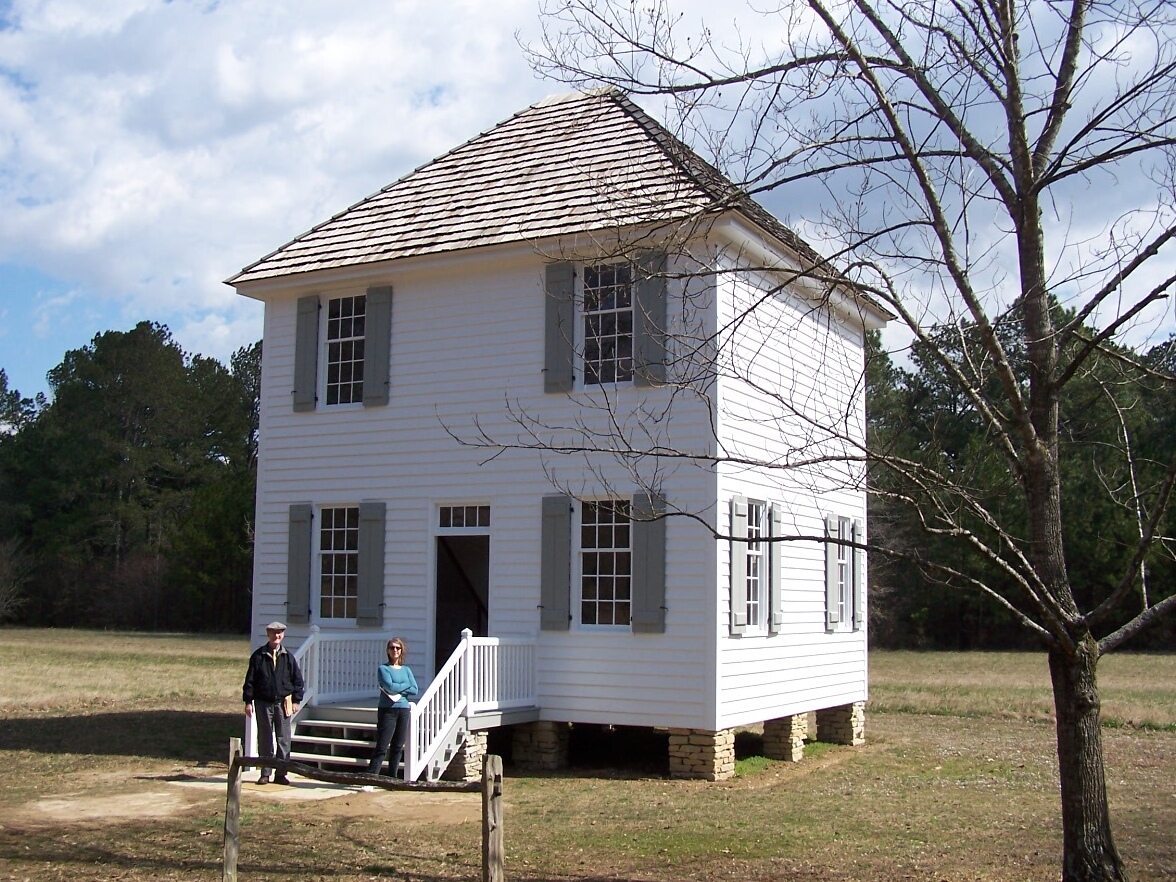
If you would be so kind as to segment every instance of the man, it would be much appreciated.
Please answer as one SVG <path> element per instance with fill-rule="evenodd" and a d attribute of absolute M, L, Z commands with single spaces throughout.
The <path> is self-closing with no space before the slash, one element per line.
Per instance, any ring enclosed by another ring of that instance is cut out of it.
<path fill-rule="evenodd" d="M 278 620 L 266 625 L 267 642 L 251 654 L 242 693 L 246 716 L 256 716 L 259 755 L 264 758 L 274 757 L 288 761 L 290 757 L 292 718 L 297 712 L 304 696 L 304 681 L 296 659 L 282 644 L 287 626 Z M 276 784 L 287 785 L 291 783 L 284 771 L 278 771 L 274 778 Z M 261 771 L 257 784 L 269 784 L 270 770 L 266 768 Z"/>

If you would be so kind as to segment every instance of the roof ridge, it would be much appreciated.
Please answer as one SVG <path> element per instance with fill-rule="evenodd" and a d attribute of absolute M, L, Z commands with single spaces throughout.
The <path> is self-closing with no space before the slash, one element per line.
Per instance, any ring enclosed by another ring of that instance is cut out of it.
<path fill-rule="evenodd" d="M 606 87 L 548 96 L 494 124 L 334 214 L 233 275 L 228 284 L 325 268 L 564 234 L 577 229 L 651 222 L 657 211 L 669 218 L 737 211 L 781 245 L 803 253 L 816 253 L 748 194 L 619 89 Z M 602 206 L 598 190 L 612 181 L 618 201 Z"/>

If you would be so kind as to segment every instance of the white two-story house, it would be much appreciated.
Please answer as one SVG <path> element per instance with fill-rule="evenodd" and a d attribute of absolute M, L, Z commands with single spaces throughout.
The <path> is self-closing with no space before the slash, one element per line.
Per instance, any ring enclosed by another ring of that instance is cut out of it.
<path fill-rule="evenodd" d="M 402 635 L 421 687 L 407 763 L 410 777 L 438 774 L 455 750 L 468 762 L 492 728 L 511 726 L 514 762 L 557 766 L 566 759 L 568 726 L 594 724 L 668 729 L 671 775 L 717 779 L 733 772 L 735 727 L 763 723 L 767 755 L 797 759 L 811 711 L 824 738 L 860 741 L 867 688 L 864 443 L 864 338 L 889 316 L 822 268 L 819 255 L 622 94 L 602 91 L 553 98 L 532 106 L 324 222 L 233 276 L 228 284 L 265 304 L 253 615 L 255 637 L 271 619 L 285 619 L 311 685 L 297 749 L 361 756 L 385 640 Z"/>

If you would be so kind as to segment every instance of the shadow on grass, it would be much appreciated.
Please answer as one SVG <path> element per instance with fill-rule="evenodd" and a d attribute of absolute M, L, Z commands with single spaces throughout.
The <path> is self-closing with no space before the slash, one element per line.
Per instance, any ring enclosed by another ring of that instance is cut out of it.
<path fill-rule="evenodd" d="M 38 879 L 42 878 L 73 879 L 117 878 L 131 882 L 153 882 L 161 878 L 194 882 L 209 880 L 223 868 L 219 830 L 200 830 L 196 837 L 191 826 L 131 823 L 100 828 L 78 827 L 66 831 L 44 828 L 0 829 L 0 879 Z M 372 877 L 410 879 L 414 882 L 452 882 L 456 878 L 476 878 L 481 870 L 476 858 L 455 861 L 448 855 L 444 870 L 434 871 L 429 865 L 438 862 L 437 855 L 424 850 L 390 854 L 378 863 L 364 863 L 344 855 L 292 856 L 285 848 L 288 844 L 260 833 L 248 834 L 237 868 L 240 879 L 288 880 Z M 606 879 L 610 882 L 631 882 L 634 877 L 581 875 L 530 868 L 524 875 L 507 863 L 511 877 L 536 882 L 594 882 Z"/>
<path fill-rule="evenodd" d="M 197 762 L 227 756 L 228 738 L 243 736 L 243 715 L 174 710 L 150 710 L 146 711 L 88 714 L 47 718 L 24 718 L 0 720 L 0 750 L 30 751 L 35 753 L 147 757 L 186 760 Z"/>

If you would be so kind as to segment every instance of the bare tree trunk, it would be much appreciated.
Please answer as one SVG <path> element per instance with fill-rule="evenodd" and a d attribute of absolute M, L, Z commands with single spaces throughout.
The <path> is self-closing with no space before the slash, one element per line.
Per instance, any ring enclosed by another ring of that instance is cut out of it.
<path fill-rule="evenodd" d="M 1063 882 L 1126 882 L 1127 874 L 1111 834 L 1100 724 L 1100 696 L 1096 678 L 1098 651 L 1094 638 L 1088 635 L 1077 644 L 1074 654 L 1069 654 L 1055 644 L 1048 652 L 1055 705 L 1063 829 Z"/>

